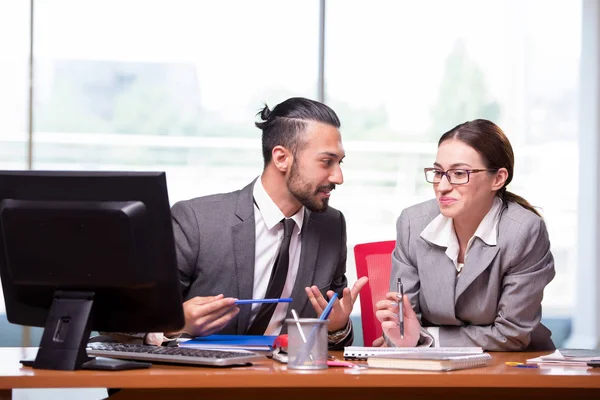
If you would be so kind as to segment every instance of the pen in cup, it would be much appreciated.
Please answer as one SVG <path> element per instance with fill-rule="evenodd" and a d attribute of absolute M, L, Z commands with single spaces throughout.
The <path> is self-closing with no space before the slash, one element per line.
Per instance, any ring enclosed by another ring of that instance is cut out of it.
<path fill-rule="evenodd" d="M 307 340 L 303 345 L 300 350 L 296 360 L 298 364 L 303 364 L 309 355 L 312 359 L 312 357 L 310 353 L 315 341 L 317 333 L 319 326 L 315 326 L 311 331 Z M 334 293 L 328 303 L 324 310 L 321 314 L 319 318 L 320 322 L 321 321 L 327 320 L 332 310 L 333 305 L 338 297 L 337 293 Z"/>
<path fill-rule="evenodd" d="M 397 295 L 396 295 L 399 301 L 398 302 L 398 313 L 399 321 L 400 335 L 403 340 L 404 337 L 404 323 L 403 300 L 404 293 L 403 289 L 403 285 L 400 277 L 397 280 Z"/>
<path fill-rule="evenodd" d="M 300 335 L 303 342 L 306 343 L 307 341 L 302 328 L 296 311 L 294 310 L 296 309 L 292 309 L 291 311 L 293 318 L 294 319 L 298 330 Z"/>
<path fill-rule="evenodd" d="M 305 343 L 308 341 L 307 340 L 304 334 L 303 329 L 300 323 L 297 313 L 295 309 L 292 309 L 291 311 L 294 321 L 295 319 L 296 326 L 298 330 L 303 343 Z M 311 353 L 310 357 L 311 361 L 313 361 L 313 357 Z"/>

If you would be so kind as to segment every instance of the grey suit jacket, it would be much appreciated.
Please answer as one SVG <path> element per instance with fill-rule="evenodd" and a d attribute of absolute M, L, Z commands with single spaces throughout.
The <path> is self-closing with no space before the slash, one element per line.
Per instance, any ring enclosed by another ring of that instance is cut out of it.
<path fill-rule="evenodd" d="M 253 297 L 255 250 L 255 227 L 253 197 L 254 181 L 243 189 L 229 193 L 206 196 L 176 203 L 172 208 L 173 224 L 182 291 L 185 300 L 198 296 L 210 296 L 222 293 L 227 297 L 248 299 Z M 295 309 L 301 317 L 315 318 L 316 314 L 303 288 L 315 284 L 325 296 L 326 290 L 333 290 L 341 297 L 343 289 L 347 286 L 346 271 L 346 231 L 345 220 L 341 212 L 330 207 L 325 212 L 319 213 L 306 211 L 301 236 L 302 246 L 298 273 L 291 296 L 293 300 L 288 310 L 288 318 L 292 318 L 290 310 Z M 240 305 L 240 313 L 219 333 L 244 334 L 249 326 L 251 305 Z M 353 337 L 352 332 L 340 346 L 351 344 Z M 287 327 L 284 323 L 282 333 L 286 333 Z"/>
<path fill-rule="evenodd" d="M 396 292 L 396 278 L 401 276 L 405 291 L 415 311 L 420 317 L 423 326 L 439 326 L 439 346 L 480 346 L 489 351 L 552 350 L 554 345 L 550 338 L 551 332 L 541 324 L 543 288 L 553 279 L 555 273 L 548 235 L 544 220 L 512 201 L 504 205 L 498 225 L 497 246 L 489 246 L 479 238 L 475 239 L 468 253 L 463 270 L 458 277 L 453 263 L 445 254 L 445 249 L 430 243 L 420 237 L 421 232 L 441 212 L 435 199 L 411 207 L 403 211 L 397 221 L 397 242 L 392 258 L 391 290 Z"/>

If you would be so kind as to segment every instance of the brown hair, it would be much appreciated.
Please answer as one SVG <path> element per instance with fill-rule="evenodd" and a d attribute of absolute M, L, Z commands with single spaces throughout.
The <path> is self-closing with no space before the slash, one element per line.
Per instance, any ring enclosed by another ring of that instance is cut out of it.
<path fill-rule="evenodd" d="M 473 148 L 481 155 L 486 166 L 486 168 L 493 169 L 505 168 L 508 172 L 508 176 L 504 185 L 497 193 L 500 198 L 506 202 L 514 202 L 531 211 L 541 217 L 537 210 L 526 200 L 520 196 L 506 190 L 507 185 L 512 181 L 514 168 L 514 155 L 512 147 L 508 139 L 500 127 L 488 120 L 482 119 L 475 119 L 458 125 L 449 131 L 443 134 L 439 140 L 438 147 L 444 142 L 451 139 L 455 139 L 459 140 Z"/>

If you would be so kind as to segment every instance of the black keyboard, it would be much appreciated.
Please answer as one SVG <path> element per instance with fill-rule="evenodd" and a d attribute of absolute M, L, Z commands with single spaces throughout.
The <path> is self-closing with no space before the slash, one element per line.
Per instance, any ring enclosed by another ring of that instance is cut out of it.
<path fill-rule="evenodd" d="M 183 364 L 213 366 L 222 366 L 245 365 L 265 358 L 265 356 L 257 353 L 243 350 L 228 351 L 220 350 L 171 347 L 98 342 L 87 343 L 86 349 L 89 356 L 115 358 L 140 361 Z"/>

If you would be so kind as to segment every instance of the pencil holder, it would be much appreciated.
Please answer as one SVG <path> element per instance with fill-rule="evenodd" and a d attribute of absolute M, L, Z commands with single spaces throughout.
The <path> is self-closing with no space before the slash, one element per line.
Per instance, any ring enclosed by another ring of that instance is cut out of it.
<path fill-rule="evenodd" d="M 327 330 L 329 321 L 316 319 L 303 318 L 298 320 L 292 319 L 286 319 L 288 330 L 288 369 L 314 370 L 327 368 L 328 347 Z"/>

